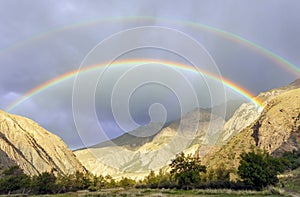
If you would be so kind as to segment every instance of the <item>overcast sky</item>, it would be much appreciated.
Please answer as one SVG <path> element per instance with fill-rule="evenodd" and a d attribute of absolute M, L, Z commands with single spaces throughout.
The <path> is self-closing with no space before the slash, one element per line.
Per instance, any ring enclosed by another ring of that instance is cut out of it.
<path fill-rule="evenodd" d="M 285 85 L 299 77 L 299 70 L 289 68 L 278 60 L 280 56 L 299 69 L 300 61 L 300 17 L 299 12 L 300 4 L 298 0 L 261 0 L 177 1 L 113 1 L 92 0 L 88 1 L 0 0 L 0 108 L 4 110 L 28 91 L 52 79 L 78 68 L 105 61 L 147 58 L 184 63 L 201 61 L 194 65 L 206 71 L 226 78 L 255 94 L 273 88 Z M 152 121 L 157 122 L 169 121 L 196 107 L 209 107 L 214 103 L 221 103 L 227 99 L 244 98 L 238 94 L 226 89 L 227 98 L 221 91 L 222 86 L 201 75 L 189 71 L 169 68 L 165 71 L 162 65 L 132 65 L 125 67 L 95 70 L 82 74 L 79 81 L 72 78 L 49 88 L 31 97 L 14 108 L 10 112 L 26 116 L 36 121 L 50 131 L 58 135 L 73 149 L 85 144 L 90 145 L 121 134 L 123 129 L 127 131 L 135 127 Z M 236 35 L 253 43 L 252 47 L 236 39 L 230 38 L 216 29 Z M 272 58 L 261 51 L 262 47 L 279 57 Z M 127 106 L 133 118 L 129 120 L 123 109 Z M 140 29 L 146 26 L 159 26 L 161 30 L 155 29 Z M 201 44 L 200 48 L 193 48 L 195 43 Z M 133 124 L 126 125 L 124 122 L 133 120 Z M 122 124 L 116 127 L 116 121 Z M 93 107 L 93 111 L 85 112 Z M 96 113 L 97 121 L 93 118 Z M 76 103 L 72 105 L 72 98 Z M 98 133 L 100 127 L 103 131 Z M 141 48 L 134 49 L 137 45 Z"/>

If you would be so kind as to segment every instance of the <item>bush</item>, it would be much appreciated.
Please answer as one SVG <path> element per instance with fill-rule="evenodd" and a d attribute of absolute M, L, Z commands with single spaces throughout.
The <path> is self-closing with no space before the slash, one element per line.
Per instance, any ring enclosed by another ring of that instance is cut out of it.
<path fill-rule="evenodd" d="M 177 154 L 175 159 L 171 160 L 171 164 L 169 165 L 171 168 L 171 172 L 170 172 L 172 176 L 177 182 L 179 186 L 180 187 L 184 189 L 190 189 L 199 184 L 201 180 L 200 175 L 200 173 L 204 172 L 205 174 L 206 170 L 206 166 L 201 165 L 201 162 L 199 157 L 193 157 L 190 155 L 185 156 L 183 152 Z"/>
<path fill-rule="evenodd" d="M 280 159 L 275 158 L 271 157 L 268 153 L 259 151 L 257 153 L 253 151 L 252 152 L 246 153 L 242 153 L 241 156 L 240 165 L 238 168 L 238 175 L 242 178 L 244 183 L 254 189 L 259 190 L 260 190 L 267 186 L 271 185 L 275 185 L 278 181 L 277 175 L 281 172 L 285 171 L 284 170 L 284 167 Z"/>
<path fill-rule="evenodd" d="M 32 180 L 31 187 L 33 189 L 34 193 L 43 194 L 50 194 L 55 193 L 55 192 L 57 188 L 55 182 L 56 182 L 56 178 L 53 173 L 45 172 L 44 172 L 38 176 L 34 176 Z"/>
<path fill-rule="evenodd" d="M 22 170 L 17 166 L 13 166 L 9 168 L 5 170 L 4 170 L 2 178 L 0 180 L 0 193 L 11 193 L 12 191 L 21 190 L 23 191 L 21 192 L 25 192 L 26 189 L 29 188 L 30 184 L 30 177 L 24 174 Z"/>
<path fill-rule="evenodd" d="M 284 165 L 287 171 L 288 170 L 294 170 L 300 166 L 300 151 L 295 151 L 291 152 L 285 152 L 281 158 L 281 160 Z"/>
<path fill-rule="evenodd" d="M 135 180 L 125 177 L 121 177 L 123 178 L 116 184 L 120 187 L 127 188 L 133 187 L 136 183 Z"/>

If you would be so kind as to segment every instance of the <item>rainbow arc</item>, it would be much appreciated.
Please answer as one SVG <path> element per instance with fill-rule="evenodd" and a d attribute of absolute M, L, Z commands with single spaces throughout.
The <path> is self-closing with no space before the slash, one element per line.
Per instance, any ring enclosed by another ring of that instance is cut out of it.
<path fill-rule="evenodd" d="M 169 61 L 165 61 L 152 59 L 130 59 L 126 60 L 122 60 L 111 63 L 113 64 L 105 63 L 97 64 L 84 67 L 80 69 L 76 69 L 61 75 L 42 84 L 32 89 L 26 93 L 20 98 L 6 108 L 6 111 L 11 111 L 19 105 L 34 96 L 46 90 L 67 80 L 70 80 L 78 75 L 98 69 L 103 68 L 108 65 L 112 67 L 116 67 L 132 65 L 137 64 L 158 64 L 169 67 L 174 68 L 180 69 L 185 71 L 192 72 L 197 74 L 201 74 L 207 77 L 215 80 L 222 83 L 227 87 L 240 95 L 256 104 L 258 106 L 262 108 L 263 106 L 262 102 L 257 99 L 253 93 L 233 82 L 228 79 L 219 76 L 213 73 L 210 73 L 204 70 L 197 68 L 197 69 L 187 64 Z"/>

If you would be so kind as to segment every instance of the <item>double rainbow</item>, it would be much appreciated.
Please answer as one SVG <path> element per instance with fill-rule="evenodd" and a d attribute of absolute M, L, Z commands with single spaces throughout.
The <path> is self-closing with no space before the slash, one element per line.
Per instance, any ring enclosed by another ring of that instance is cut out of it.
<path fill-rule="evenodd" d="M 80 22 L 58 28 L 51 29 L 46 32 L 39 33 L 9 47 L 0 50 L 0 55 L 4 55 L 5 53 L 10 52 L 34 42 L 45 39 L 52 35 L 64 32 L 70 30 L 75 30 L 84 27 L 91 27 L 98 24 L 108 23 L 123 22 L 141 23 L 150 22 L 151 24 L 159 22 L 168 24 L 182 25 L 199 30 L 215 34 L 226 39 L 250 48 L 266 57 L 274 62 L 297 77 L 300 77 L 300 68 L 290 62 L 272 51 L 265 48 L 241 36 L 209 25 L 188 21 L 184 21 L 161 18 L 149 16 L 130 17 L 126 17 L 117 17 Z M 80 70 L 74 70 L 59 76 L 44 83 L 27 92 L 20 98 L 6 108 L 7 111 L 11 111 L 20 104 L 31 97 L 45 90 L 62 82 L 72 78 L 78 74 L 104 66 L 105 64 L 93 65 Z M 254 98 L 254 95 L 249 91 L 235 83 L 225 78 L 220 79 L 219 77 L 211 73 L 208 73 L 202 70 L 196 70 L 190 66 L 175 62 L 160 61 L 156 62 L 166 66 L 173 67 L 193 72 L 199 72 L 206 76 L 221 82 L 226 86 L 241 95 L 262 107 L 262 103 Z M 144 59 L 129 60 L 116 62 L 110 66 L 120 66 L 135 63 L 144 63 L 149 60 Z"/>
<path fill-rule="evenodd" d="M 141 23 L 145 23 L 147 22 L 151 24 L 159 22 L 164 23 L 168 25 L 172 24 L 177 25 L 182 25 L 199 30 L 206 31 L 217 35 L 226 39 L 245 46 L 250 48 L 271 60 L 295 76 L 300 78 L 300 68 L 294 64 L 270 50 L 259 45 L 241 36 L 228 31 L 223 30 L 215 27 L 200 23 L 190 21 L 176 20 L 162 18 L 149 16 L 127 17 L 121 16 L 123 17 L 115 17 L 81 22 L 68 25 L 58 28 L 49 29 L 47 32 L 44 32 L 33 35 L 22 41 L 8 47 L 0 50 L 0 56 L 8 52 L 13 51 L 29 44 L 41 40 L 46 39 L 52 35 L 53 35 L 71 30 L 75 30 L 79 28 L 86 27 L 91 27 L 98 24 L 111 23 L 122 22 Z"/>
<path fill-rule="evenodd" d="M 225 86 L 246 98 L 254 103 L 259 107 L 263 107 L 262 102 L 255 98 L 255 96 L 249 91 L 228 79 L 222 78 L 214 74 L 197 68 L 197 69 L 189 65 L 181 63 L 169 61 L 165 61 L 150 59 L 131 59 L 127 60 L 116 61 L 108 66 L 117 67 L 130 65 L 137 64 L 151 64 L 149 63 L 159 64 L 163 66 L 179 69 L 185 71 L 192 72 L 197 74 L 201 74 L 224 84 Z M 21 98 L 17 100 L 6 108 L 7 111 L 11 111 L 19 105 L 25 101 L 38 94 L 56 85 L 65 81 L 73 78 L 80 74 L 92 71 L 107 66 L 107 63 L 101 63 L 103 64 L 90 65 L 80 69 L 73 70 L 57 77 L 46 82 L 38 86 L 24 94 Z"/>

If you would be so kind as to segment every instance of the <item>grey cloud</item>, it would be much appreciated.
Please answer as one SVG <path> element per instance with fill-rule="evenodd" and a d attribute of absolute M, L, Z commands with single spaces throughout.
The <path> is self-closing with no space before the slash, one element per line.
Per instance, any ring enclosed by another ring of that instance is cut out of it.
<path fill-rule="evenodd" d="M 253 48 L 232 40 L 221 34 L 190 26 L 180 20 L 205 24 L 234 33 L 258 44 L 282 56 L 296 65 L 300 64 L 299 54 L 300 48 L 299 1 L 293 0 L 288 1 L 272 0 L 262 1 L 258 0 L 250 1 L 241 1 L 235 0 L 223 1 L 217 0 L 209 1 L 201 0 L 181 1 L 177 0 L 163 1 L 78 1 L 44 1 L 36 0 L 24 1 L 10 0 L 0 2 L 0 108 L 4 109 L 22 95 L 36 86 L 70 71 L 78 68 L 86 54 L 98 43 L 112 34 L 128 28 L 146 25 L 161 25 L 181 30 L 194 38 L 208 50 L 216 62 L 223 76 L 256 93 L 287 84 L 297 78 L 295 74 L 289 72 L 277 62 Z M 73 148 L 79 147 L 82 143 L 77 133 L 72 114 L 72 78 L 67 82 L 61 83 L 40 93 L 18 106 L 13 112 L 32 118 L 51 131 L 61 137 Z M 104 101 L 104 108 L 97 111 L 105 117 L 101 123 L 111 138 L 118 135 L 122 132 L 116 125 L 112 119 L 110 108 Z M 133 115 L 137 122 L 146 123 L 149 119 L 147 109 L 154 97 L 138 104 L 139 108 L 132 108 Z M 199 79 L 190 75 L 189 78 L 195 86 L 198 96 L 202 101 L 203 107 L 208 106 L 210 102 L 206 95 L 208 91 Z M 136 51 L 135 56 L 144 57 L 171 59 L 175 57 L 158 50 Z M 176 99 L 168 94 L 169 100 L 165 101 L 161 91 L 156 91 L 158 99 L 162 103 L 170 102 L 168 108 L 173 108 L 176 103 Z M 153 16 L 154 20 L 142 20 L 138 16 Z M 177 110 L 169 110 L 172 118 L 178 116 Z M 177 46 L 183 45 L 179 41 L 167 38 Z M 88 131 L 87 140 L 92 138 L 94 132 Z M 91 123 L 91 130 L 98 128 L 97 123 Z M 83 114 L 81 118 L 88 122 L 91 119 Z M 172 23 L 160 19 L 169 19 L 178 22 Z M 138 102 L 142 97 L 137 97 L 131 102 Z M 132 16 L 131 20 L 124 19 L 123 16 Z M 194 50 L 188 53 L 198 55 Z M 181 61 L 180 57 L 172 60 Z M 100 136 L 99 141 L 106 139 Z M 90 142 L 95 144 L 98 139 Z M 235 98 L 233 93 L 229 98 Z M 112 20 L 115 16 L 120 18 Z"/>

